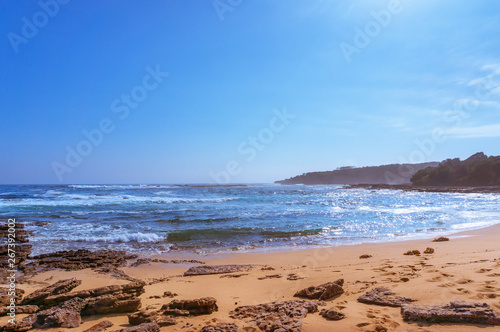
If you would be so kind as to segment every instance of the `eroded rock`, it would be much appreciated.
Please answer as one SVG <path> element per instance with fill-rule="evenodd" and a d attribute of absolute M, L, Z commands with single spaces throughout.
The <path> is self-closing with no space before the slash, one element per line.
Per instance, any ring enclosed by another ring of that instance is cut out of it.
<path fill-rule="evenodd" d="M 216 325 L 208 325 L 202 328 L 200 332 L 240 332 L 240 329 L 233 323 L 220 323 Z"/>
<path fill-rule="evenodd" d="M 186 276 L 202 275 L 215 274 L 232 273 L 251 270 L 250 269 L 254 266 L 250 265 L 220 265 L 210 266 L 205 265 L 199 266 L 189 268 L 184 274 Z"/>
<path fill-rule="evenodd" d="M 337 281 L 327 283 L 317 286 L 311 286 L 295 293 L 293 297 L 302 297 L 312 299 L 327 300 L 337 295 L 344 293 L 343 287 L 344 280 L 342 279 L 335 280 Z"/>
<path fill-rule="evenodd" d="M 362 303 L 369 304 L 379 305 L 383 306 L 400 307 L 405 304 L 417 301 L 412 299 L 395 295 L 395 294 L 388 289 L 384 287 L 379 287 L 373 289 L 365 294 L 360 296 L 357 300 Z"/>
<path fill-rule="evenodd" d="M 78 298 L 74 298 L 63 303 L 59 306 L 44 310 L 26 317 L 22 319 L 32 324 L 33 328 L 53 328 L 57 327 L 66 328 L 72 328 L 80 326 L 81 322 L 81 317 L 80 312 L 84 305 L 84 300 Z"/>
<path fill-rule="evenodd" d="M 345 316 L 342 312 L 341 312 L 331 309 L 322 309 L 319 314 L 321 316 L 328 320 L 340 320 L 346 317 Z"/>
<path fill-rule="evenodd" d="M 43 305 L 44 301 L 47 297 L 56 295 L 66 293 L 70 291 L 80 285 L 81 285 L 82 281 L 75 278 L 61 280 L 53 284 L 43 288 L 35 291 L 24 298 L 21 302 L 22 305 Z"/>
<path fill-rule="evenodd" d="M 206 297 L 198 299 L 190 300 L 174 300 L 169 303 L 163 306 L 160 310 L 166 315 L 182 316 L 195 315 L 201 315 L 210 314 L 218 310 L 216 298 L 210 297 Z"/>
<path fill-rule="evenodd" d="M 135 326 L 126 328 L 124 329 L 114 331 L 116 332 L 156 332 L 160 331 L 160 326 L 155 322 L 151 322 L 149 323 L 145 323 Z"/>
<path fill-rule="evenodd" d="M 108 320 L 106 320 L 99 322 L 100 323 L 94 325 L 88 329 L 87 329 L 82 332 L 100 332 L 114 325 L 113 324 L 113 323 Z"/>
<path fill-rule="evenodd" d="M 15 313 L 18 314 L 29 314 L 36 313 L 39 309 L 39 307 L 35 305 L 21 305 L 15 307 Z M 6 306 L 2 306 L 1 308 L 0 306 L 0 316 L 6 316 L 9 312 L 10 308 Z"/>
<path fill-rule="evenodd" d="M 241 306 L 230 312 L 230 317 L 237 319 L 241 319 L 250 318 L 250 321 L 254 322 L 262 331 L 270 332 L 279 331 L 284 331 L 297 332 L 301 330 L 302 322 L 298 319 L 306 317 L 308 313 L 312 313 L 318 311 L 318 304 L 314 302 L 303 300 L 292 300 L 290 301 L 284 301 L 268 303 L 250 306 Z"/>
<path fill-rule="evenodd" d="M 402 306 L 401 313 L 404 321 L 419 321 L 429 323 L 464 323 L 490 325 L 500 325 L 500 315 L 494 312 L 488 304 L 484 303 L 470 303 L 458 301 L 453 301 L 449 303 L 451 304 L 430 306 L 420 306 L 407 304 Z"/>
<path fill-rule="evenodd" d="M 446 237 L 442 236 L 441 236 L 437 238 L 436 237 L 433 241 L 432 239 L 432 242 L 441 242 L 450 241 L 450 239 Z"/>

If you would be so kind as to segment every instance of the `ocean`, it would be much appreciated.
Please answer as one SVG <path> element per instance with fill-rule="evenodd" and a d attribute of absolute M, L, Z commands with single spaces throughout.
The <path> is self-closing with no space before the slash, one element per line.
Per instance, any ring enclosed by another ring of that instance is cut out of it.
<path fill-rule="evenodd" d="M 9 217 L 25 222 L 33 234 L 30 238 L 34 254 L 73 249 L 118 249 L 145 255 L 188 252 L 204 254 L 237 251 L 265 251 L 390 241 L 430 237 L 484 227 L 500 222 L 500 194 L 476 193 L 439 193 L 386 190 L 347 189 L 342 186 L 253 184 L 242 186 L 110 185 L 8 185 L 0 186 L 0 214 L 6 224 Z"/>

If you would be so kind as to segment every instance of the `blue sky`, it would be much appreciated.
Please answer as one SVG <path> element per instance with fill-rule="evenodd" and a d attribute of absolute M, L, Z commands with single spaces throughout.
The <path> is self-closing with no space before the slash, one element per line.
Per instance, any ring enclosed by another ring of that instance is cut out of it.
<path fill-rule="evenodd" d="M 2 62 L 0 113 L 0 183 L 151 183 L 270 182 L 310 171 L 331 170 L 344 165 L 362 166 L 417 161 L 437 161 L 453 157 L 465 158 L 479 150 L 491 155 L 500 155 L 500 47 L 498 43 L 500 3 L 489 1 L 314 1 L 280 0 L 154 1 L 112 1 L 43 0 L 38 1 L 3 1 L 0 5 L 1 58 Z"/>

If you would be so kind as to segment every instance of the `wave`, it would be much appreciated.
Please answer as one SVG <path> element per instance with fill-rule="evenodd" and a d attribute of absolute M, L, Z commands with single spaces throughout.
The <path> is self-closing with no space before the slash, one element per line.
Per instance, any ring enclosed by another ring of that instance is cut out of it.
<path fill-rule="evenodd" d="M 88 242 L 95 243 L 99 242 L 118 243 L 134 242 L 141 243 L 155 243 L 163 241 L 165 238 L 154 233 L 146 233 L 136 232 L 138 233 L 119 234 L 104 236 L 93 236 L 90 234 L 87 236 L 75 236 L 69 235 L 65 236 L 62 242 Z"/>
<path fill-rule="evenodd" d="M 223 239 L 241 236 L 259 236 L 271 238 L 289 238 L 299 236 L 304 236 L 317 235 L 323 232 L 323 229 L 314 229 L 290 231 L 282 231 L 248 228 L 241 228 L 219 229 L 209 228 L 211 229 L 192 229 L 170 232 L 167 236 L 167 241 L 172 242 L 179 242 L 197 240 L 221 240 Z"/>

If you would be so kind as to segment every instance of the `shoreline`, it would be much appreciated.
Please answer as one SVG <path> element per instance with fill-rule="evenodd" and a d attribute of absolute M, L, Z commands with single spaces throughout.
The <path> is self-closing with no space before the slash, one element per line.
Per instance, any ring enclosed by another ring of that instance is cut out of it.
<path fill-rule="evenodd" d="M 129 277 L 145 282 L 144 293 L 139 296 L 143 309 L 156 310 L 174 300 L 188 300 L 210 297 L 216 298 L 218 310 L 208 315 L 175 317 L 176 325 L 161 327 L 161 331 L 200 331 L 204 326 L 225 323 L 235 324 L 242 331 L 260 331 L 249 319 L 230 319 L 230 312 L 243 305 L 254 305 L 276 301 L 298 300 L 293 293 L 308 287 L 344 279 L 343 294 L 328 300 L 317 309 L 333 309 L 345 315 L 344 319 L 337 321 L 327 320 L 316 313 L 311 313 L 300 319 L 303 331 L 428 331 L 496 331 L 498 327 L 474 324 L 432 324 L 403 321 L 399 308 L 359 303 L 357 298 L 376 287 L 386 287 L 398 295 L 417 300 L 416 304 L 429 305 L 447 304 L 451 301 L 480 302 L 488 304 L 496 313 L 500 315 L 500 243 L 498 239 L 500 224 L 487 227 L 454 233 L 447 242 L 433 242 L 429 239 L 422 239 L 377 243 L 371 243 L 268 253 L 231 253 L 220 255 L 197 255 L 177 257 L 185 260 L 174 263 L 170 261 L 145 261 L 133 267 L 130 263 L 119 269 Z M 99 273 L 94 268 L 73 271 L 53 270 L 35 275 L 19 285 L 27 294 L 60 280 L 75 277 L 83 282 L 71 292 L 115 285 L 123 285 L 131 282 L 111 273 Z M 206 265 L 252 265 L 250 269 L 237 272 L 206 275 L 184 276 L 185 271 L 201 263 L 189 262 L 187 258 L 202 259 Z M 105 331 L 112 331 L 130 327 L 127 315 L 123 313 L 83 316 L 83 323 L 70 331 L 84 331 L 99 322 L 108 320 L 115 325 Z M 423 251 L 428 247 L 433 247 L 435 253 L 416 256 L 402 255 L 409 250 Z M 166 291 L 177 294 L 174 298 L 161 296 Z M 8 317 L 0 317 L 0 325 L 6 324 Z M 60 331 L 60 328 L 51 328 L 46 331 Z M 361 259 L 360 255 L 372 255 L 366 259 Z M 20 313 L 18 320 L 29 315 Z"/>

